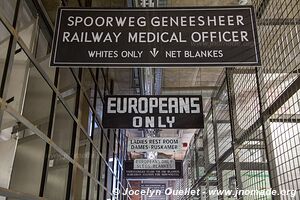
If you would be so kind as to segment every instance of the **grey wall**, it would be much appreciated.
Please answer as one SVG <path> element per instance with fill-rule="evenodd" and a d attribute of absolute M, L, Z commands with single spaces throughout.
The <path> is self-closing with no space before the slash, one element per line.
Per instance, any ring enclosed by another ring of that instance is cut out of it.
<path fill-rule="evenodd" d="M 17 142 L 15 139 L 11 139 L 7 141 L 0 141 L 0 183 L 0 187 L 7 188 L 9 187 L 9 183 L 12 169 L 13 162 L 15 154 L 16 146 Z M 0 200 L 4 200 L 5 199 L 4 197 L 0 197 Z"/>
<path fill-rule="evenodd" d="M 11 179 L 10 188 L 17 191 L 29 193 L 35 195 L 39 195 L 39 190 L 41 179 L 44 155 L 45 144 L 37 135 L 32 135 L 24 138 L 19 139 L 16 151 L 15 159 L 13 167 Z"/>

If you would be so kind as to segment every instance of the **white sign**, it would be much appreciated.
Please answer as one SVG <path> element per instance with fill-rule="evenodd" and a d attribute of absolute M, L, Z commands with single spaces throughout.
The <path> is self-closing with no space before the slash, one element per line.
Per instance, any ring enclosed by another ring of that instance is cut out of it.
<path fill-rule="evenodd" d="M 147 152 L 151 151 L 160 152 L 171 152 L 180 151 L 181 149 L 182 143 L 180 139 L 178 138 L 129 138 L 128 143 L 128 152 Z"/>

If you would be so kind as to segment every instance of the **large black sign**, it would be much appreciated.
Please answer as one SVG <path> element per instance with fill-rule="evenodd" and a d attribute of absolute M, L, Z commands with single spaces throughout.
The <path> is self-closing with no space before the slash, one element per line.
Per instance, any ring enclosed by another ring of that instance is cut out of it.
<path fill-rule="evenodd" d="M 60 8 L 58 11 L 51 60 L 51 66 L 173 66 L 223 66 L 246 65 L 260 65 L 260 61 L 255 18 L 253 7 L 249 6 L 241 7 L 214 7 L 192 8 L 166 8 L 144 9 L 108 9 L 86 8 Z"/>
<path fill-rule="evenodd" d="M 172 96 L 168 95 L 156 96 L 136 96 L 132 95 L 130 96 L 117 95 L 113 96 L 106 96 L 103 115 L 103 126 L 106 128 L 161 128 L 166 129 L 183 128 L 204 128 L 202 99 L 201 95 L 195 96 L 188 95 L 184 96 Z"/>
<path fill-rule="evenodd" d="M 134 169 L 134 161 L 132 160 L 128 160 L 124 162 L 124 174 L 125 178 L 130 179 L 176 179 L 180 179 L 183 177 L 182 162 L 183 161 L 177 160 L 175 162 L 175 169 Z"/>

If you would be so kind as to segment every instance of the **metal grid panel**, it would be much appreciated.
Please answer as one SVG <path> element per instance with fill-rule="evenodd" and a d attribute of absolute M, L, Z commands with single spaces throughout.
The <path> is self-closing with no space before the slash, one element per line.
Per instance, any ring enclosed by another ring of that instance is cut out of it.
<path fill-rule="evenodd" d="M 242 189 L 247 190 L 256 190 L 258 191 L 266 189 L 270 189 L 269 175 L 268 172 L 267 162 L 265 154 L 265 149 L 263 141 L 260 139 L 262 132 L 259 128 L 258 130 L 253 133 L 249 139 L 241 144 L 235 154 L 238 155 L 241 168 L 240 174 L 241 174 Z M 269 199 L 272 197 L 268 196 L 253 195 L 249 196 L 245 196 L 244 199 L 248 200 L 253 199 Z"/>
<path fill-rule="evenodd" d="M 236 138 L 241 138 L 244 131 L 248 129 L 258 120 L 259 116 L 259 108 L 260 110 L 257 90 L 256 79 L 253 68 L 247 69 L 243 68 L 241 69 L 235 69 L 232 73 L 233 85 L 233 98 L 234 104 L 232 109 L 234 113 L 235 126 Z"/>
<path fill-rule="evenodd" d="M 288 1 L 279 0 L 277 1 L 252 1 L 257 9 L 259 38 L 262 58 L 262 67 L 247 73 L 240 69 L 233 70 L 233 91 L 236 108 L 235 130 L 238 141 L 238 147 L 235 152 L 235 156 L 238 160 L 241 167 L 241 181 L 240 186 L 244 189 L 252 189 L 257 190 L 271 187 L 279 192 L 285 189 L 299 190 L 299 152 L 299 121 L 296 120 L 299 113 L 299 104 L 300 100 L 296 93 L 299 89 L 299 35 L 298 31 L 299 27 L 299 1 L 287 0 Z M 244 197 L 244 199 L 270 199 L 270 196 L 252 196 Z M 280 195 L 273 198 L 290 199 L 291 196 Z"/>
<path fill-rule="evenodd" d="M 298 190 L 295 199 L 300 198 L 299 190 L 300 188 L 300 174 L 299 170 L 300 164 L 299 152 L 300 148 L 299 139 L 300 131 L 299 120 L 299 105 L 300 101 L 299 90 L 300 44 L 299 35 L 300 3 L 296 0 L 280 0 L 278 1 L 271 1 L 265 7 L 265 9 L 260 11 L 261 21 L 265 21 L 265 26 L 259 26 L 260 38 L 260 42 L 262 50 L 262 68 L 258 69 L 258 77 L 261 94 L 262 107 L 264 112 L 265 119 L 264 123 L 266 135 L 266 143 L 269 155 L 271 181 L 273 187 L 279 191 L 286 190 Z M 281 199 L 290 199 L 290 196 L 281 196 Z M 270 18 L 274 20 L 265 20 Z"/>
<path fill-rule="evenodd" d="M 259 41 L 261 49 L 262 63 L 262 68 L 259 69 L 260 88 L 262 91 L 262 103 L 264 110 L 273 103 L 298 76 L 300 72 L 298 72 L 300 60 L 299 59 L 300 51 L 299 42 L 300 44 L 299 36 L 300 4 L 298 0 L 279 0 L 277 1 L 271 1 L 264 7 L 266 8 L 257 13 L 261 18 L 257 21 L 265 24 L 258 27 L 259 37 Z M 259 2 L 253 2 L 256 4 Z"/>
<path fill-rule="evenodd" d="M 227 92 L 227 88 L 225 85 L 223 90 L 222 88 L 219 97 L 218 96 L 216 100 L 216 104 L 214 107 L 214 118 L 215 116 L 214 122 L 215 122 L 217 126 L 217 130 L 218 150 L 219 150 L 218 154 L 219 154 L 218 158 L 220 158 L 231 146 L 232 139 L 231 134 L 230 120 L 229 111 L 228 99 Z"/>
<path fill-rule="evenodd" d="M 223 103 L 226 95 L 221 96 L 223 87 L 213 95 L 214 100 L 207 105 L 210 110 L 204 136 L 205 173 L 195 183 L 195 187 L 201 187 L 201 181 L 206 183 L 206 190 L 213 189 L 209 180 L 216 170 L 218 185 L 218 189 L 228 189 L 233 186 L 236 180 L 236 188 L 247 190 L 263 190 L 271 188 L 280 192 L 284 190 L 296 190 L 294 199 L 299 199 L 300 181 L 300 131 L 299 120 L 300 94 L 299 90 L 300 86 L 300 42 L 299 38 L 300 10 L 300 2 L 296 0 L 253 0 L 252 2 L 256 10 L 258 26 L 258 31 L 262 61 L 262 66 L 256 69 L 248 68 L 227 69 L 226 76 L 222 75 L 220 79 L 227 81 L 228 100 L 229 106 Z M 248 196 L 238 196 L 238 199 L 292 199 L 292 195 L 266 196 L 256 194 Z M 230 118 L 230 126 L 218 122 Z M 215 165 L 211 161 L 215 154 L 217 158 Z M 233 177 L 232 185 L 228 182 L 229 177 Z M 206 194 L 204 198 L 209 199 L 215 198 Z M 230 112 L 230 117 L 225 113 L 226 109 Z M 223 195 L 223 199 L 230 198 Z M 209 115 L 213 112 L 213 118 Z"/>
<path fill-rule="evenodd" d="M 233 195 L 236 185 L 236 178 L 234 165 L 234 161 L 232 151 L 232 139 L 230 121 L 227 87 L 225 81 L 216 96 L 216 100 L 214 101 L 214 105 L 213 109 L 214 117 L 213 123 L 217 124 L 216 125 L 217 147 L 218 159 L 216 160 L 217 164 L 216 166 L 217 172 L 217 186 L 218 190 L 233 190 L 231 195 L 224 194 L 218 197 L 221 199 L 235 199 Z M 227 159 L 222 159 L 225 157 Z"/>

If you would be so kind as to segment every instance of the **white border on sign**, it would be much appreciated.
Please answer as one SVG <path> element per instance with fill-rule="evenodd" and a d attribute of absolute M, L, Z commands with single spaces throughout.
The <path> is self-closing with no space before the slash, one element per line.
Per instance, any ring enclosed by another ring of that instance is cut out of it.
<path fill-rule="evenodd" d="M 119 66 L 126 65 L 130 65 L 134 66 L 141 65 L 209 65 L 207 66 L 216 64 L 220 65 L 225 64 L 230 64 L 234 65 L 243 64 L 258 64 L 259 62 L 257 48 L 256 43 L 257 39 L 255 34 L 254 31 L 254 27 L 253 25 L 254 23 L 251 10 L 251 7 L 238 7 L 234 8 L 228 7 L 230 8 L 189 8 L 171 9 L 173 8 L 164 9 L 159 8 L 159 10 L 167 11 L 190 10 L 234 10 L 238 9 L 238 10 L 242 9 L 249 10 L 251 19 L 253 39 L 255 47 L 255 51 L 256 61 L 254 62 L 217 62 L 201 63 L 203 62 L 195 63 L 136 63 L 138 64 L 132 63 L 110 63 L 88 62 L 56 62 L 57 47 L 59 34 L 60 26 L 62 11 L 66 10 L 67 11 L 79 10 L 90 11 L 96 11 L 94 10 L 103 11 L 116 11 L 120 12 L 125 11 L 153 11 L 156 9 L 101 9 L 93 8 L 87 9 L 74 9 L 62 8 L 60 9 L 58 26 L 57 27 L 57 33 L 55 41 L 55 49 L 53 59 L 53 64 L 59 64 L 64 65 L 62 64 L 75 65 L 84 65 L 88 64 L 95 65 L 116 65 L 114 66 L 121 65 Z M 173 68 L 175 67 L 169 66 L 162 66 L 165 68 L 171 67 Z M 65 66 L 68 67 L 70 66 Z"/>

